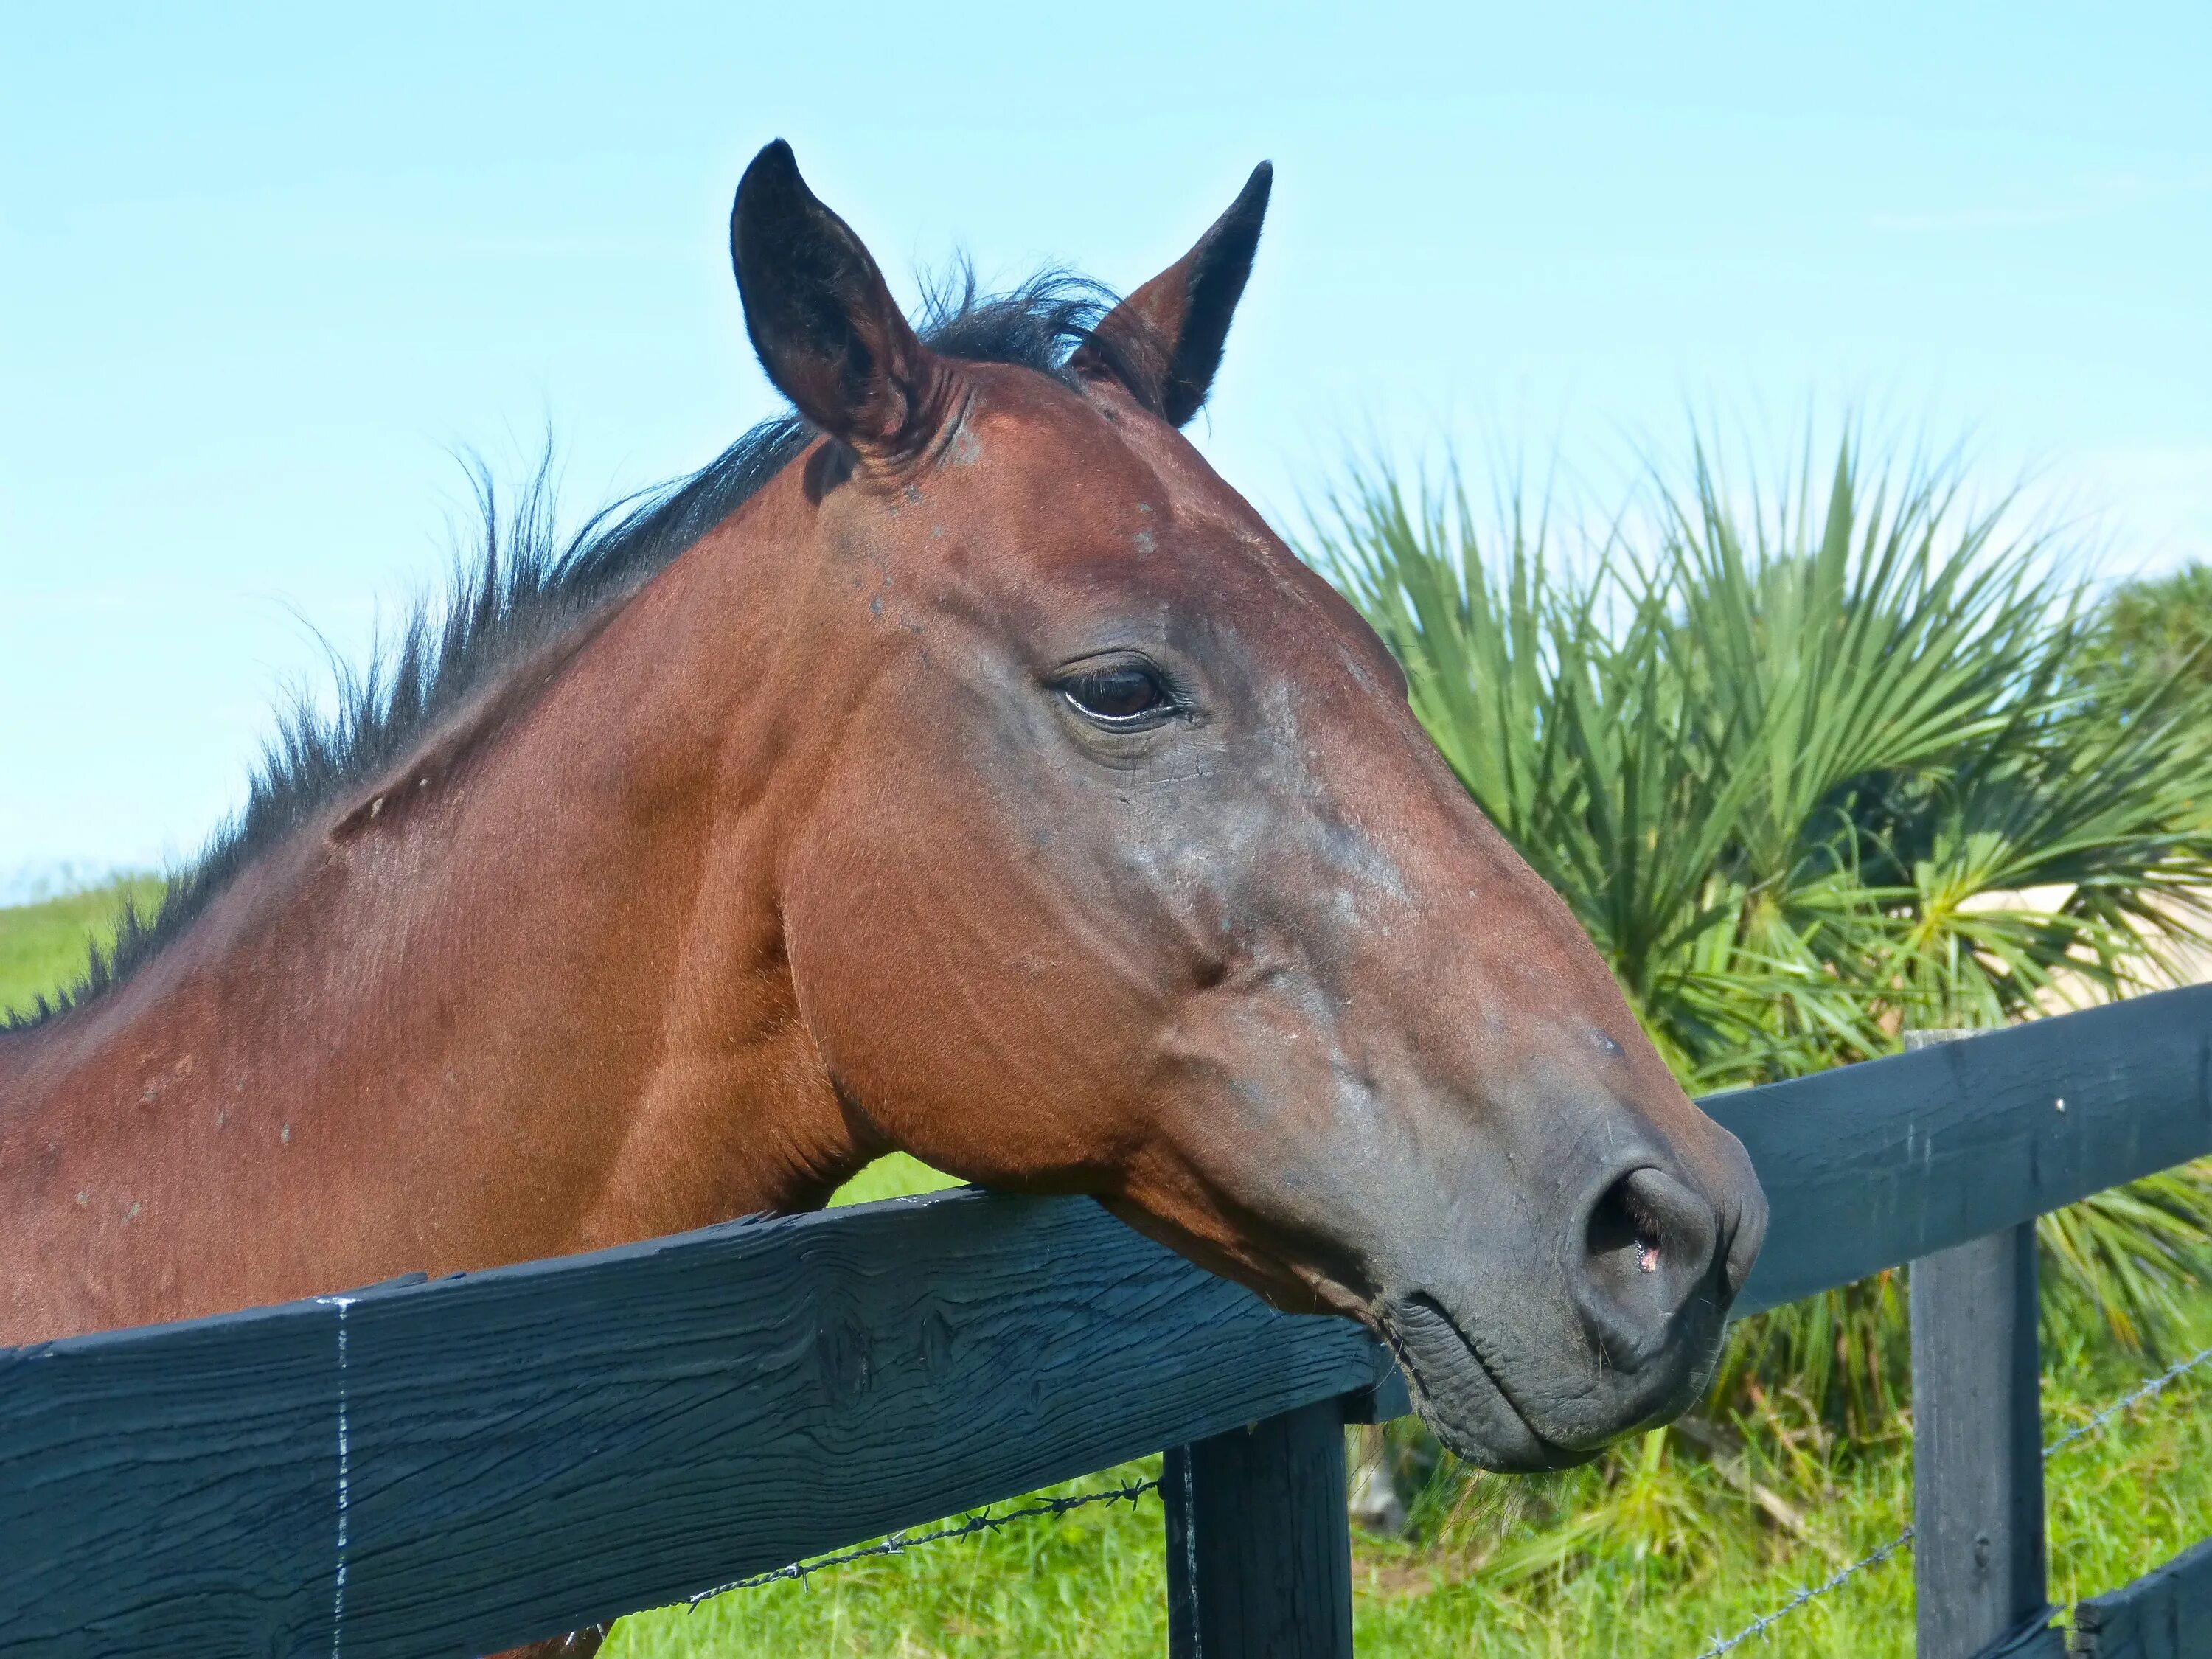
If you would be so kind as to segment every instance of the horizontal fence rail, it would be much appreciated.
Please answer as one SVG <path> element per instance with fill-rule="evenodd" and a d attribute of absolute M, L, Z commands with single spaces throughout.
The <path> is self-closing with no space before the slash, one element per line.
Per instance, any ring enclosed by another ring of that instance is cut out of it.
<path fill-rule="evenodd" d="M 1092 1205 L 960 1192 L 830 1215 L 742 1223 L 624 1249 L 175 1326 L 88 1337 L 0 1354 L 0 1649 L 98 1654 L 407 1656 L 485 1651 L 585 1626 L 849 1542 L 998 1499 L 1376 1383 L 1386 1370 L 1375 1343 L 1346 1321 L 1287 1317 L 1134 1234 Z"/>
<path fill-rule="evenodd" d="M 2212 1541 L 2208 1540 L 2125 1587 L 2078 1604 L 2070 1651 L 2082 1659 L 2192 1659 L 2212 1651 Z"/>
<path fill-rule="evenodd" d="M 1382 1351 L 1347 1322 L 1283 1316 L 1130 1232 L 1086 1200 L 1025 1200 L 963 1192 L 805 1218 L 746 1221 L 610 1252 L 0 1352 L 0 1652 L 401 1656 L 480 1652 L 562 1632 L 1143 1455 L 1392 1382 Z M 2212 1151 L 2212 986 L 2173 992 L 1705 1103 L 1751 1149 L 1775 1218 L 1742 1310 L 1772 1306 L 2009 1226 L 2093 1193 Z"/>
<path fill-rule="evenodd" d="M 1771 1201 L 1771 1233 L 1735 1312 L 1747 1316 L 2015 1225 L 2105 1189 L 2212 1152 L 2212 986 L 2195 986 L 1990 1032 L 1970 1040 L 1704 1100 L 1705 1109 L 1743 1139 Z"/>

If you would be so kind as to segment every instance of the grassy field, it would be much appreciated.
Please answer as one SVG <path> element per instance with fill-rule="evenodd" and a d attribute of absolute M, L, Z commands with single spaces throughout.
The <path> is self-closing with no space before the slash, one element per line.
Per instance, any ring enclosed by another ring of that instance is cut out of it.
<path fill-rule="evenodd" d="M 1761 1421 L 1742 1423 L 1743 1461 L 1724 1469 L 1670 1433 L 1650 1437 L 1601 1468 L 1540 1480 L 1506 1480 L 1440 1468 L 1417 1504 L 1418 1544 L 1360 1538 L 1356 1550 L 1357 1637 L 1363 1658 L 1685 1659 L 1895 1534 L 1909 1516 L 1910 1436 L 1877 1445 L 1840 1445 L 1778 1401 Z M 1153 1656 L 1165 1645 L 1161 1522 L 1158 1499 L 1149 1497 L 836 1570 L 807 1583 L 781 1583 L 623 1620 L 607 1651 L 612 1659 L 775 1659 L 799 1654 L 890 1659 L 976 1659 L 996 1655 Z M 2062 1603 L 2123 1583 L 2212 1531 L 2212 1365 L 2054 1459 L 2050 1473 L 2052 1596 Z M 1905 1659 L 1911 1650 L 1911 1560 L 1902 1553 L 1796 1614 L 1748 1651 L 1831 1659 Z M 123 894 L 116 889 L 0 911 L 0 1006 L 23 1005 L 81 972 L 86 940 L 112 926 Z M 2149 1362 L 2081 1339 L 2046 1340 L 2046 1438 L 2076 1423 L 2141 1377 Z M 896 1158 L 875 1164 L 839 1195 L 851 1202 L 945 1184 L 922 1164 Z M 1139 1463 L 1057 1490 L 1101 1489 L 1153 1466 Z M 2212 1306 L 2185 1334 L 2191 1348 L 2212 1343 Z M 1762 1487 L 1793 1523 L 1753 1499 Z"/>
<path fill-rule="evenodd" d="M 63 895 L 37 903 L 0 908 L 0 1013 L 27 1008 L 40 994 L 50 994 L 80 979 L 87 969 L 88 943 L 109 939 L 126 899 L 149 908 L 158 900 L 161 884 L 152 878 L 137 876 L 87 891 Z"/>

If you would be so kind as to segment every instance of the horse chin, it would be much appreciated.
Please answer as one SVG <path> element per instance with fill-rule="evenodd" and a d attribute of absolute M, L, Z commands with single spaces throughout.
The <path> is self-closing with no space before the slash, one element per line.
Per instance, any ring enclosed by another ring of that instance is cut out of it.
<path fill-rule="evenodd" d="M 1531 1422 L 1478 1350 L 1440 1306 L 1425 1294 L 1393 1301 L 1382 1321 L 1382 1330 L 1400 1364 L 1418 1412 L 1446 1449 L 1462 1460 L 1494 1473 L 1523 1474 L 1556 1471 L 1589 1462 L 1602 1447 L 1575 1448 L 1550 1440 Z"/>

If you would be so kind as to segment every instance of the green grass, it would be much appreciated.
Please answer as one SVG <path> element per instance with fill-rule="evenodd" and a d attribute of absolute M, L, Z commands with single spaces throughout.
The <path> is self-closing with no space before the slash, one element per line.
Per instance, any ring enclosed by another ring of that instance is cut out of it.
<path fill-rule="evenodd" d="M 1362 1658 L 1685 1659 L 1895 1534 L 1910 1514 L 1910 1437 L 1869 1446 L 1838 1444 L 1778 1410 L 1746 1429 L 1746 1475 L 1773 1491 L 1805 1518 L 1802 1535 L 1784 1531 L 1709 1462 L 1664 1434 L 1604 1467 L 1541 1480 L 1508 1480 L 1442 1468 L 1415 1506 L 1425 1535 L 1413 1545 L 1359 1539 L 1356 1553 L 1355 1620 Z M 832 1571 L 807 1583 L 779 1583 L 622 1620 L 609 1659 L 769 1659 L 799 1654 L 874 1659 L 975 1659 L 998 1655 L 1156 1656 L 1164 1649 L 1164 1558 L 1158 1502 L 1148 1495 L 1135 1507 L 1110 1504 Z M 2124 1583 L 2212 1532 L 2212 1365 L 2055 1459 L 2049 1480 L 2052 1597 L 2062 1604 Z M 1814 1659 L 1906 1659 L 1911 1646 L 1911 1562 L 1903 1553 L 1795 1615 L 1751 1651 Z M 111 928 L 123 895 L 113 889 L 0 911 L 0 1004 L 21 1004 L 76 977 L 87 941 Z M 2145 1369 L 2094 1333 L 2046 1335 L 2046 1439 L 2071 1426 L 2139 1379 Z M 946 1178 L 902 1156 L 873 1164 L 838 1194 L 847 1203 L 946 1185 Z M 1154 1459 L 1052 1490 L 1100 1490 L 1158 1469 Z M 2212 1342 L 2212 1305 L 2194 1305 L 2180 1337 L 2191 1349 Z"/>
<path fill-rule="evenodd" d="M 830 1202 L 834 1206 L 906 1196 L 939 1190 L 961 1184 L 956 1177 L 946 1176 L 906 1154 L 895 1152 L 869 1165 L 837 1191 Z"/>
<path fill-rule="evenodd" d="M 22 906 L 0 908 L 0 1012 L 27 1010 L 41 993 L 50 994 L 81 980 L 88 964 L 88 946 L 96 939 L 104 948 L 109 942 L 126 898 L 138 905 L 143 914 L 157 905 L 163 885 L 158 878 L 141 876 Z"/>

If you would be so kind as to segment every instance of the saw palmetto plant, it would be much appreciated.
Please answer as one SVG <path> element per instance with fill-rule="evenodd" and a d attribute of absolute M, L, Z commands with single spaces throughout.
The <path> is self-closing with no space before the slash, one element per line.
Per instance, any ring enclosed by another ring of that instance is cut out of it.
<path fill-rule="evenodd" d="M 1802 459 L 1767 481 L 1726 476 L 1702 442 L 1677 472 L 1655 467 L 1645 495 L 1597 532 L 1564 530 L 1523 499 L 1480 512 L 1460 484 L 1410 488 L 1384 468 L 1365 467 L 1314 519 L 1306 545 L 1406 664 L 1414 708 L 1476 800 L 1571 905 L 1607 957 L 1645 1027 L 1693 1092 L 1761 1082 L 1895 1051 L 1904 1028 L 1987 1027 L 2172 982 L 2179 955 L 2199 945 L 2212 884 L 2212 689 L 2185 674 L 2129 681 L 2125 707 L 2076 672 L 2104 622 L 2092 595 L 2008 509 L 1971 505 L 1956 461 L 1864 458 L 1846 441 L 1831 466 Z M 2212 1172 L 2192 1167 L 2105 1194 L 2045 1221 L 2049 1311 L 2101 1322 L 2118 1341 L 2154 1345 L 2195 1275 L 2212 1214 Z M 1886 1279 L 1778 1311 L 1747 1325 L 1720 1384 L 1723 1398 L 1792 1378 L 1826 1410 L 1871 1427 L 1900 1403 L 1904 1363 L 1901 1297 Z"/>

